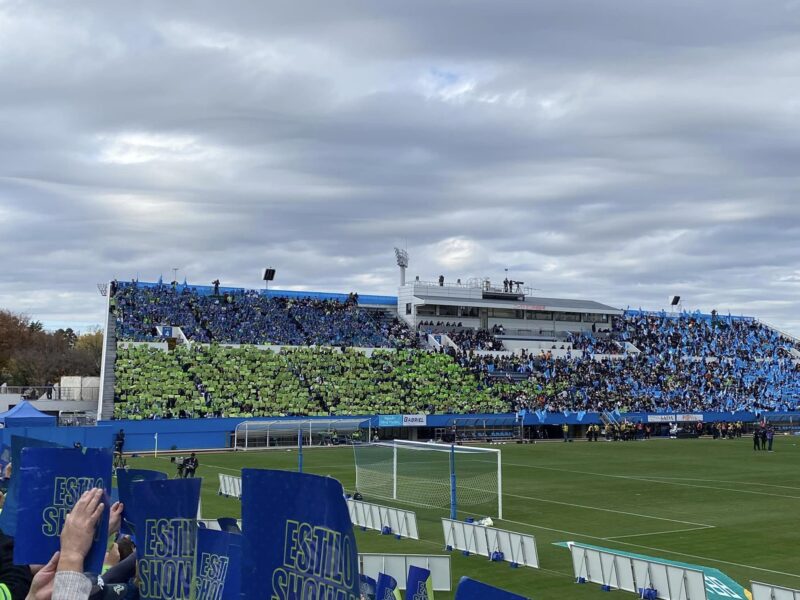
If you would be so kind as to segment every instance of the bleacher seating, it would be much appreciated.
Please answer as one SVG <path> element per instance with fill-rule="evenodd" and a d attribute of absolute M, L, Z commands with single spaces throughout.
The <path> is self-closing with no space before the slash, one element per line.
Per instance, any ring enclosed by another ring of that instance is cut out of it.
<path fill-rule="evenodd" d="M 550 411 L 654 411 L 795 409 L 800 401 L 800 376 L 793 342 L 753 319 L 694 314 L 675 315 L 629 311 L 612 323 L 611 331 L 571 333 L 551 351 L 542 346 L 530 352 L 477 355 L 476 350 L 502 350 L 502 344 L 491 332 L 468 330 L 455 323 L 441 324 L 459 348 L 432 353 L 417 348 L 417 335 L 393 316 L 360 309 L 355 295 L 344 300 L 268 297 L 256 291 L 227 291 L 217 294 L 200 294 L 185 286 L 120 285 L 112 301 L 120 339 L 156 341 L 155 325 L 179 325 L 192 343 L 167 352 L 137 346 L 117 353 L 115 416 L 138 418 L 165 417 L 320 415 L 502 412 L 521 409 Z M 251 344 L 293 345 L 278 352 L 256 348 Z M 390 348 L 368 354 L 354 347 Z M 222 347 L 216 342 L 245 344 L 236 348 Z M 421 335 L 437 324 L 420 326 Z"/>
<path fill-rule="evenodd" d="M 122 349 L 117 356 L 115 417 L 135 419 L 220 416 L 225 417 L 375 414 L 457 412 L 507 412 L 511 406 L 480 387 L 476 378 L 445 354 L 412 350 L 376 351 L 369 356 L 357 350 L 322 347 L 286 349 L 276 352 L 249 347 L 229 348 L 213 344 L 209 346 L 178 347 L 171 352 L 145 347 Z M 148 373 L 155 374 L 151 382 L 147 377 Z"/>
<path fill-rule="evenodd" d="M 416 335 L 396 319 L 386 321 L 376 314 L 377 319 L 358 306 L 356 294 L 343 301 L 328 299 L 267 296 L 257 290 L 226 290 L 212 295 L 199 293 L 197 289 L 184 285 L 142 285 L 132 282 L 114 284 L 115 292 L 112 299 L 112 310 L 115 316 L 117 339 L 121 341 L 158 341 L 157 326 L 180 327 L 187 338 L 193 342 L 208 343 L 298 345 L 325 345 L 371 347 L 412 347 L 416 345 Z"/>

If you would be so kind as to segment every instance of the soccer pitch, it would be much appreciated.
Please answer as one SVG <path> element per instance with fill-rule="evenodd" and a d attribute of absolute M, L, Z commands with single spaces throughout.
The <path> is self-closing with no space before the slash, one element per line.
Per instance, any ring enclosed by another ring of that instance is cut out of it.
<path fill-rule="evenodd" d="M 748 589 L 751 579 L 800 589 L 800 448 L 795 437 L 776 438 L 775 453 L 753 452 L 751 440 L 654 440 L 645 442 L 551 443 L 491 446 L 502 449 L 504 520 L 495 520 L 496 527 L 535 535 L 542 569 L 512 568 L 506 563 L 493 563 L 483 557 L 452 552 L 453 587 L 463 574 L 536 599 L 599 598 L 603 593 L 596 584 L 574 584 L 569 551 L 552 543 L 569 540 L 721 569 Z M 297 451 L 271 450 L 255 452 L 201 454 L 199 474 L 203 476 L 203 517 L 240 516 L 240 501 L 218 496 L 218 473 L 235 475 L 243 467 L 297 470 Z M 356 530 L 360 552 L 445 554 L 440 518 L 448 512 L 397 505 L 417 512 L 421 540 L 407 540 Z M 304 471 L 338 478 L 349 492 L 353 489 L 355 478 L 353 448 L 305 449 Z M 146 456 L 128 459 L 129 467 L 159 469 L 174 476 L 175 470 L 167 457 Z M 451 598 L 451 594 L 437 593 L 437 598 Z"/>

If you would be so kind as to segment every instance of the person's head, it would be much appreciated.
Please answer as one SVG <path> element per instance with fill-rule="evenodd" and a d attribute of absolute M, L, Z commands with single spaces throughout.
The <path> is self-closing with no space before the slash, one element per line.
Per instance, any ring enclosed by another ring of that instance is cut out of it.
<path fill-rule="evenodd" d="M 194 452 L 192 452 L 191 455 L 192 459 L 193 458 L 196 456 Z"/>

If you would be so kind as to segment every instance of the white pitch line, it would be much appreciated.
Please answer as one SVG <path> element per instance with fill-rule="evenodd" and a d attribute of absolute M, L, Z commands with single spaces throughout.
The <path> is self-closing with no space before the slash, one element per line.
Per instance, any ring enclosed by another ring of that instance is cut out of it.
<path fill-rule="evenodd" d="M 647 482 L 668 485 L 712 490 L 746 494 L 776 497 L 791 499 L 800 499 L 800 496 L 794 496 L 749 490 L 735 489 L 713 486 L 705 486 L 674 481 L 667 481 L 653 478 L 611 474 L 547 467 L 517 463 L 502 463 L 505 465 L 527 468 L 594 476 Z"/>
<path fill-rule="evenodd" d="M 689 532 L 696 531 L 700 531 L 715 527 L 711 526 L 709 527 L 700 527 L 681 529 L 665 531 L 641 533 L 637 534 L 632 534 L 616 536 L 612 536 L 603 538 L 603 539 L 608 540 L 615 540 L 624 538 L 637 537 L 651 536 L 668 534 Z"/>
<path fill-rule="evenodd" d="M 708 557 L 689 554 L 661 548 L 651 547 L 633 543 L 614 540 L 609 540 L 606 538 L 540 526 L 528 523 L 504 519 L 501 520 L 506 522 L 538 529 L 546 530 L 589 539 L 604 541 L 612 541 L 612 543 L 659 552 L 696 559 L 703 561 L 707 561 L 760 571 L 787 576 L 800 579 L 800 574 L 790 573 L 739 563 Z"/>
<path fill-rule="evenodd" d="M 504 492 L 502 496 L 508 496 L 542 502 L 574 507 L 579 508 L 619 514 L 669 522 L 691 525 L 704 529 L 714 527 L 714 525 L 707 524 L 674 519 L 625 511 L 565 502 L 535 497 L 527 496 Z"/>
<path fill-rule="evenodd" d="M 647 476 L 653 479 L 662 480 L 689 481 L 703 481 L 713 483 L 720 483 L 755 486 L 771 487 L 776 488 L 800 491 L 800 487 L 788 486 L 755 482 L 750 482 L 730 480 L 718 480 L 702 478 L 671 477 L 655 476 Z"/>

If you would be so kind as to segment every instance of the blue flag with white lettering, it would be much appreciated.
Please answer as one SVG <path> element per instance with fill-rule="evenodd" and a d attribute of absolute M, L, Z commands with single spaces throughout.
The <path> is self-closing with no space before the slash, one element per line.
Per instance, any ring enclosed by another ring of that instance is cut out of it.
<path fill-rule="evenodd" d="M 20 462 L 22 449 L 25 447 L 48 447 L 55 448 L 62 447 L 61 445 L 54 443 L 27 437 L 11 435 L 11 457 L 12 469 L 16 470 L 16 475 L 13 473 L 9 484 L 2 511 L 0 514 L 0 529 L 7 535 L 13 537 L 16 535 L 17 522 L 17 516 L 20 478 L 18 469 Z"/>
<path fill-rule="evenodd" d="M 405 600 L 434 600 L 434 596 L 432 582 L 431 574 L 430 570 L 412 565 L 409 568 L 407 580 Z"/>
<path fill-rule="evenodd" d="M 134 518 L 135 512 L 136 495 L 133 492 L 132 486 L 137 482 L 144 481 L 162 480 L 167 479 L 167 474 L 159 471 L 140 469 L 117 469 L 116 474 L 119 493 L 119 499 L 123 504 L 123 509 L 121 529 L 121 534 L 131 535 L 135 534 Z"/>
<path fill-rule="evenodd" d="M 241 574 L 241 552 L 242 536 L 238 534 L 208 529 L 198 529 L 197 538 L 195 572 L 195 581 L 193 591 L 193 600 L 238 600 L 240 592 Z"/>
<path fill-rule="evenodd" d="M 328 477 L 274 470 L 243 469 L 242 517 L 244 542 L 243 547 L 242 591 L 244 600 L 270 598 L 274 600 L 301 600 L 307 598 L 337 598 L 355 600 L 359 598 L 359 570 L 357 548 L 342 486 L 337 480 Z"/>
<path fill-rule="evenodd" d="M 201 479 L 197 478 L 142 481 L 133 484 L 132 490 L 136 498 L 134 518 L 137 552 L 137 566 L 140 583 L 139 594 L 140 599 L 163 600 L 186 600 L 190 597 L 193 575 L 197 525 L 196 517 L 200 493 Z"/>
<path fill-rule="evenodd" d="M 376 600 L 402 600 L 396 579 L 389 575 L 384 573 L 379 573 L 378 576 L 376 588 Z"/>
<path fill-rule="evenodd" d="M 361 600 L 376 600 L 377 583 L 376 580 L 364 574 L 360 574 L 360 586 Z"/>
<path fill-rule="evenodd" d="M 471 579 L 467 577 L 462 577 L 458 585 L 455 596 L 455 600 L 528 600 L 528 598 Z"/>
<path fill-rule="evenodd" d="M 25 533 L 16 537 L 14 547 L 14 563 L 19 564 L 45 564 L 60 547 L 60 537 L 66 517 L 84 492 L 94 488 L 105 490 L 103 515 L 96 529 L 92 546 L 85 560 L 84 570 L 99 572 L 102 567 L 107 542 L 111 480 L 112 455 L 110 449 L 34 448 L 23 448 L 19 467 L 13 466 L 20 480 L 19 497 L 25 500 L 19 504 L 17 514 L 17 531 Z"/>

